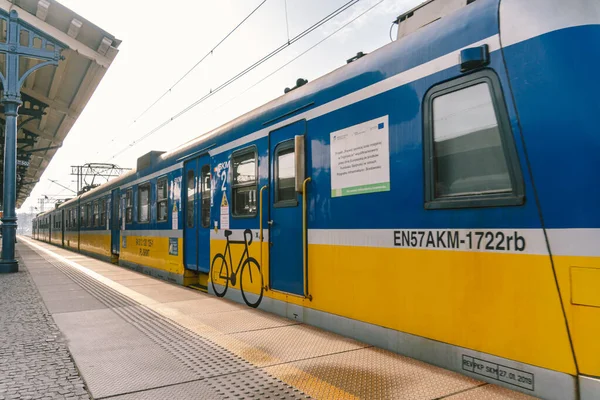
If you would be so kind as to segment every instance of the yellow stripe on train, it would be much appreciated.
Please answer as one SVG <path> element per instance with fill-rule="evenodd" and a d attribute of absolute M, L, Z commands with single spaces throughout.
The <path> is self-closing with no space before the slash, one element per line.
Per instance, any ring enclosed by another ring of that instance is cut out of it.
<path fill-rule="evenodd" d="M 395 330 L 573 375 L 576 371 L 549 257 L 544 255 L 467 252 L 310 244 L 308 251 L 308 265 L 309 287 L 313 300 L 271 290 L 265 291 L 264 296 Z M 268 246 L 263 242 L 263 260 L 261 267 L 266 283 L 269 275 Z M 211 260 L 225 248 L 226 241 L 211 239 Z M 244 248 L 232 246 L 234 266 Z M 250 246 L 250 255 L 259 261 L 260 247 Z M 239 289 L 239 279 L 233 287 Z"/>

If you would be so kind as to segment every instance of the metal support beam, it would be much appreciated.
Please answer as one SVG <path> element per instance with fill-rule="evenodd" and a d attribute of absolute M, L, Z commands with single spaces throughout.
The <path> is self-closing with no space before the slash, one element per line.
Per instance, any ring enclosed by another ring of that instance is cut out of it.
<path fill-rule="evenodd" d="M 23 152 L 29 154 L 36 152 L 46 151 L 58 149 L 62 147 L 62 144 L 57 146 L 52 146 L 44 148 L 40 148 L 28 150 L 24 150 Z"/>
<path fill-rule="evenodd" d="M 51 99 L 41 95 L 28 88 L 24 87 L 21 90 L 23 93 L 36 98 L 40 101 L 48 105 L 52 109 L 62 114 L 66 114 L 75 118 L 79 117 L 79 113 L 70 108 L 66 103 Z"/>
<path fill-rule="evenodd" d="M 4 171 L 3 180 L 2 252 L 0 262 L 0 273 L 14 272 L 18 271 L 18 264 L 15 258 L 15 248 L 17 221 L 16 212 L 17 184 L 17 128 L 18 110 L 22 103 L 21 94 L 21 88 L 28 76 L 36 70 L 46 65 L 58 65 L 61 51 L 66 46 L 44 33 L 21 21 L 16 10 L 12 9 L 8 15 L 5 10 L 0 10 L 0 18 L 6 22 L 7 36 L 6 44 L 0 44 L 0 53 L 5 53 L 6 67 L 4 74 L 0 73 L 0 78 L 4 92 L 0 102 L 4 105 L 5 118 L 4 152 L 3 167 Z M 34 65 L 27 63 L 27 69 L 21 76 L 19 66 L 20 58 L 23 54 L 43 61 Z M 29 39 L 29 45 L 21 45 L 20 40 L 20 32 L 27 32 Z M 35 37 L 42 41 L 42 48 L 35 48 L 33 44 Z"/>

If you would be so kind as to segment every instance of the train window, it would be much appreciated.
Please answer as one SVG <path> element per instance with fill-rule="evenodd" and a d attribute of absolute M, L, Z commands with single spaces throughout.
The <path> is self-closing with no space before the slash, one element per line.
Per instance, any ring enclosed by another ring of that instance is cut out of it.
<path fill-rule="evenodd" d="M 167 176 L 162 178 L 158 179 L 157 184 L 157 221 L 162 222 L 167 221 L 168 217 L 168 198 L 167 191 L 168 187 L 167 182 Z"/>
<path fill-rule="evenodd" d="M 287 141 L 277 146 L 275 150 L 275 163 L 274 167 L 275 181 L 275 205 L 279 207 L 286 206 L 297 206 L 297 200 L 295 186 L 295 171 L 294 158 L 295 150 L 293 141 Z"/>
<path fill-rule="evenodd" d="M 98 225 L 102 227 L 106 227 L 106 199 L 101 199 L 100 202 L 100 219 L 99 217 Z"/>
<path fill-rule="evenodd" d="M 85 225 L 86 218 L 85 213 L 85 206 L 82 205 L 80 208 L 80 227 L 84 227 Z"/>
<path fill-rule="evenodd" d="M 242 150 L 232 154 L 232 163 L 233 167 L 232 172 L 232 214 L 236 217 L 242 217 L 255 216 L 257 209 L 256 195 L 257 187 L 257 158 L 255 148 Z"/>
<path fill-rule="evenodd" d="M 195 175 L 193 170 L 189 170 L 187 174 L 187 190 L 186 213 L 186 221 L 187 227 L 192 228 L 194 227 L 194 218 L 195 196 Z"/>
<path fill-rule="evenodd" d="M 96 227 L 99 226 L 99 203 L 98 201 L 94 201 L 93 203 L 92 226 Z"/>
<path fill-rule="evenodd" d="M 126 192 L 126 196 L 125 207 L 126 208 L 125 215 L 126 223 L 129 224 L 133 222 L 133 190 L 129 188 Z"/>
<path fill-rule="evenodd" d="M 92 205 L 91 203 L 87 203 L 86 206 L 86 217 L 87 217 L 86 221 L 86 225 L 87 227 L 91 227 L 93 226 L 92 221 Z"/>
<path fill-rule="evenodd" d="M 489 71 L 484 71 L 479 73 L 457 79 L 437 86 L 428 92 L 424 106 L 425 124 L 424 148 L 425 152 L 426 188 L 426 209 L 515 205 L 523 204 L 523 183 L 517 156 L 499 81 L 495 74 Z"/>
<path fill-rule="evenodd" d="M 138 223 L 148 223 L 150 219 L 150 183 L 146 183 L 138 186 Z"/>
<path fill-rule="evenodd" d="M 211 184 L 210 180 L 211 178 L 209 165 L 204 165 L 201 170 L 201 217 L 202 227 L 210 227 L 210 208 Z"/>

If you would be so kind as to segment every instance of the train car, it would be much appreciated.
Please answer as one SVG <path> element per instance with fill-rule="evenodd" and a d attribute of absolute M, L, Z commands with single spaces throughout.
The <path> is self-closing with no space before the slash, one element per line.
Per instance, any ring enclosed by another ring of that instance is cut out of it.
<path fill-rule="evenodd" d="M 75 198 L 67 201 L 59 206 L 63 211 L 65 228 L 64 229 L 64 235 L 63 246 L 68 249 L 73 250 L 79 250 L 79 198 Z"/>
<path fill-rule="evenodd" d="M 110 193 L 103 189 L 85 193 L 79 197 L 78 201 L 79 207 L 79 238 L 78 243 L 80 252 L 88 255 L 92 255 L 106 260 L 111 261 L 111 233 L 109 220 L 110 216 Z"/>
<path fill-rule="evenodd" d="M 314 325 L 524 393 L 548 399 L 600 398 L 600 284 L 599 219 L 594 206 L 600 190 L 593 182 L 598 136 L 594 117 L 600 109 L 597 66 L 600 61 L 600 2 L 588 0 L 463 0 L 449 1 L 433 0 L 399 17 L 401 38 L 309 84 L 300 85 L 283 96 L 169 153 L 152 152 L 138 159 L 137 169 L 80 197 L 80 249 L 137 270 L 185 285 L 195 285 L 221 296 Z M 111 210 L 106 223 L 101 210 Z M 44 226 L 45 213 L 37 221 Z"/>
<path fill-rule="evenodd" d="M 182 181 L 182 163 L 172 159 L 164 158 L 161 152 L 151 152 L 139 158 L 135 174 L 118 182 L 119 188 L 112 190 L 114 194 L 117 189 L 121 198 L 121 223 L 119 264 L 132 268 L 136 270 L 174 282 L 187 285 L 199 283 L 197 267 L 191 263 L 184 267 L 183 238 L 183 214 L 181 197 L 183 188 Z M 187 221 L 190 225 L 195 222 Z"/>
<path fill-rule="evenodd" d="M 63 210 L 61 209 L 57 208 L 49 213 L 50 223 L 50 243 L 59 246 L 63 247 L 63 225 L 64 227 L 63 220 Z"/>
<path fill-rule="evenodd" d="M 49 212 L 41 212 L 34 220 L 38 226 L 37 233 L 38 231 L 37 238 L 39 241 L 49 242 L 50 238 L 49 221 Z"/>

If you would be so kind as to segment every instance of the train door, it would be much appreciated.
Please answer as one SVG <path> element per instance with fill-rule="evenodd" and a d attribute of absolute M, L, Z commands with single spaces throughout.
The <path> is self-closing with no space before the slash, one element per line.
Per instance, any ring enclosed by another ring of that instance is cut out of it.
<path fill-rule="evenodd" d="M 64 247 L 65 237 L 65 210 L 63 209 L 61 209 L 60 217 L 60 221 L 61 239 L 61 246 Z"/>
<path fill-rule="evenodd" d="M 117 189 L 112 190 L 111 197 L 110 225 L 111 233 L 111 254 L 118 257 L 120 250 L 120 220 L 119 216 L 120 206 L 120 191 L 117 187 Z"/>
<path fill-rule="evenodd" d="M 184 262 L 187 269 L 208 273 L 210 269 L 210 176 L 210 159 L 208 155 L 205 155 L 186 162 L 184 170 L 185 192 L 184 250 Z"/>
<path fill-rule="evenodd" d="M 269 136 L 270 176 L 269 190 L 270 194 L 269 225 L 270 256 L 269 269 L 270 285 L 272 289 L 298 295 L 304 294 L 303 251 L 303 229 L 301 197 L 296 191 L 295 144 L 295 135 L 305 135 L 306 121 L 302 120 L 271 132 Z"/>

